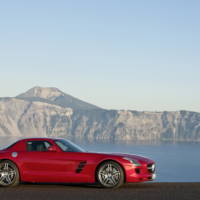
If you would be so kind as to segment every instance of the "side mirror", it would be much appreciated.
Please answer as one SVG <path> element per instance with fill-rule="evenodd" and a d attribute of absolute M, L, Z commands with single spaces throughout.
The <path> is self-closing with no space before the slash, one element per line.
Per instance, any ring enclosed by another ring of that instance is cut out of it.
<path fill-rule="evenodd" d="M 55 146 L 50 146 L 48 149 L 48 151 L 53 152 L 57 152 L 57 150 Z"/>

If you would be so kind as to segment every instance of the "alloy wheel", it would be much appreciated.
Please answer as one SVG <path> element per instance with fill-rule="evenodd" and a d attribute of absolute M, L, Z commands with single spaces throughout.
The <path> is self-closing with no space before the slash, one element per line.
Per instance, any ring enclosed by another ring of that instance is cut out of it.
<path fill-rule="evenodd" d="M 0 185 L 3 186 L 10 186 L 15 184 L 18 180 L 17 181 L 18 177 L 18 172 L 15 165 L 11 162 L 9 161 L 5 161 L 0 163 Z"/>
<path fill-rule="evenodd" d="M 99 170 L 98 171 L 98 180 L 102 186 L 110 188 L 116 187 L 120 186 L 123 182 L 124 176 L 123 171 L 119 165 L 117 163 L 110 161 L 111 162 L 107 162 L 100 166 Z"/>

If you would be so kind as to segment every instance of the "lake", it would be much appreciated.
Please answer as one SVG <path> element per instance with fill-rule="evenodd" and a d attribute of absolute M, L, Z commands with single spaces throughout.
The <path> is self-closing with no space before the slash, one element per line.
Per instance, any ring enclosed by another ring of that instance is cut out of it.
<path fill-rule="evenodd" d="M 143 156 L 148 157 L 156 161 L 157 169 L 157 179 L 154 181 L 161 182 L 200 182 L 200 158 L 199 160 L 200 154 L 200 143 L 155 143 L 149 144 L 137 143 L 127 144 L 123 143 L 119 144 L 99 143 L 93 144 L 84 142 L 82 143 L 78 142 L 78 144 L 86 150 L 94 152 L 118 152 L 123 153 L 138 154 Z M 3 147 L 16 140 L 16 138 L 0 138 L 0 147 Z"/>

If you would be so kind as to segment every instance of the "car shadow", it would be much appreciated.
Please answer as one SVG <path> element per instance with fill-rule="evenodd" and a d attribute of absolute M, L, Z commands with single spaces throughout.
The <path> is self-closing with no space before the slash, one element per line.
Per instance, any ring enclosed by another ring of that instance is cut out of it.
<path fill-rule="evenodd" d="M 63 189 L 70 188 L 92 189 L 109 190 L 121 190 L 125 189 L 127 190 L 131 189 L 131 190 L 135 189 L 140 190 L 145 190 L 149 188 L 149 189 L 154 188 L 156 183 L 131 183 L 125 184 L 118 188 L 104 188 L 102 187 L 98 184 L 94 184 L 76 183 L 29 183 L 23 182 L 25 183 L 21 183 L 18 187 L 29 188 L 33 188 L 38 189 L 36 188 L 40 187 L 40 189 L 44 188 L 55 188 L 55 187 L 60 189 L 65 188 Z"/>

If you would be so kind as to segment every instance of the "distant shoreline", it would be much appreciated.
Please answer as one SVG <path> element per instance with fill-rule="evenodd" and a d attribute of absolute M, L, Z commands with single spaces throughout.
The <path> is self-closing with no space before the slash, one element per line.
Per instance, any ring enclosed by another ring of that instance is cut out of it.
<path fill-rule="evenodd" d="M 165 140 L 134 140 L 136 141 L 122 140 L 111 141 L 108 139 L 102 139 L 91 141 L 86 140 L 88 139 L 84 139 L 65 137 L 57 137 L 59 138 L 63 138 L 71 140 L 80 144 L 82 143 L 85 144 L 137 144 L 141 145 L 150 144 L 148 145 L 153 144 L 151 145 L 156 144 L 177 144 L 186 143 L 191 144 L 193 143 L 200 144 L 200 140 Z M 6 139 L 12 141 L 20 139 L 28 138 L 33 137 L 31 136 L 26 136 L 28 137 L 22 136 L 0 136 L 0 142 L 2 139 Z M 40 136 L 32 136 L 38 138 L 40 138 Z M 48 137 L 47 135 L 46 137 Z M 57 138 L 56 136 L 55 138 Z"/>

